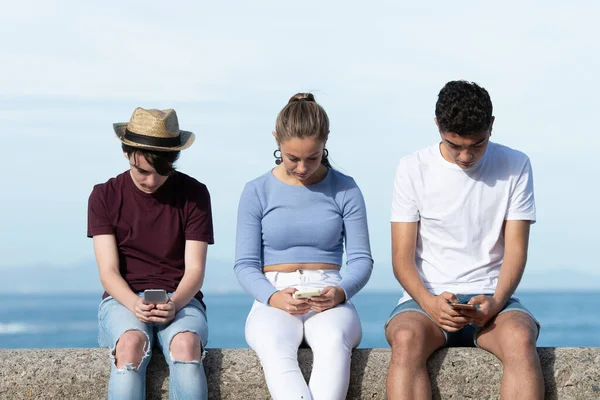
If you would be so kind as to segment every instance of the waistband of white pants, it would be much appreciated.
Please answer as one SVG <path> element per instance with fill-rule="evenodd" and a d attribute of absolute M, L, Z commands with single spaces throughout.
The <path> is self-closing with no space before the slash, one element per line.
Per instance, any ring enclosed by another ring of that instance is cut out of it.
<path fill-rule="evenodd" d="M 308 288 L 312 287 L 319 288 L 336 285 L 341 281 L 341 275 L 339 270 L 307 270 L 299 269 L 292 272 L 282 272 L 274 271 L 266 272 L 265 276 L 276 288 L 280 289 L 283 287 L 294 287 L 298 286 Z"/>

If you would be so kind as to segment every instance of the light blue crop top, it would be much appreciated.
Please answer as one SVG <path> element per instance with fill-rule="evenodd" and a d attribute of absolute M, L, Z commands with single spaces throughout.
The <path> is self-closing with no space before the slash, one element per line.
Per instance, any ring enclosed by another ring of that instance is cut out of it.
<path fill-rule="evenodd" d="M 346 247 L 347 268 L 340 283 L 348 300 L 365 285 L 370 277 L 373 265 L 371 255 L 365 206 L 362 193 L 352 178 L 330 168 L 327 175 L 321 182 L 307 186 L 295 186 L 286 184 L 275 177 L 271 171 L 246 184 L 240 199 L 237 224 L 235 273 L 240 285 L 260 302 L 267 304 L 269 299 L 277 290 L 265 277 L 262 270 L 265 265 L 288 263 L 329 263 L 341 266 L 344 242 Z"/>

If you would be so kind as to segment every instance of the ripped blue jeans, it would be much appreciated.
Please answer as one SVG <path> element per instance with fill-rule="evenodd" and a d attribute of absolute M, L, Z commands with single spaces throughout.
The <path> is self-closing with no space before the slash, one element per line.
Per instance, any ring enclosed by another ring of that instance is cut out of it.
<path fill-rule="evenodd" d="M 169 367 L 169 399 L 207 399 L 208 395 L 206 378 L 202 361 L 193 361 L 189 362 L 173 360 L 171 356 L 170 347 L 171 340 L 179 333 L 186 332 L 193 332 L 199 336 L 202 344 L 202 359 L 208 336 L 208 329 L 205 309 L 199 301 L 194 298 L 183 308 L 177 312 L 173 321 L 167 325 L 151 323 L 147 324 L 138 320 L 130 310 L 109 296 L 100 303 L 98 312 L 99 330 L 98 342 L 101 347 L 108 347 L 111 351 L 111 371 L 108 390 L 108 399 L 145 399 L 146 371 L 151 355 L 153 346 L 157 344 L 161 349 Z M 146 335 L 149 345 L 139 367 L 129 364 L 121 369 L 117 369 L 114 358 L 116 345 L 120 338 L 126 331 L 142 331 Z"/>

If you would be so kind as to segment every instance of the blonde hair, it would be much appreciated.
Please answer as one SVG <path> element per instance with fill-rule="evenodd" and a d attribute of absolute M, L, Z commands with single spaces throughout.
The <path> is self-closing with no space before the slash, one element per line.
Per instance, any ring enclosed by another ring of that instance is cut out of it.
<path fill-rule="evenodd" d="M 312 93 L 298 93 L 291 97 L 287 104 L 279 113 L 276 120 L 275 133 L 277 142 L 281 143 L 291 138 L 314 138 L 323 142 L 327 141 L 329 133 L 329 119 L 324 109 L 316 102 Z M 322 163 L 331 169 L 331 167 L 327 158 L 327 153 L 325 150 L 322 159 Z"/>

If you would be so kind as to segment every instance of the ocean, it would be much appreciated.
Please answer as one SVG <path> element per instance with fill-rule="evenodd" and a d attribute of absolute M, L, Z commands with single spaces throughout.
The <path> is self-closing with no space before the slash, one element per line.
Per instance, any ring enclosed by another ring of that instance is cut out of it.
<path fill-rule="evenodd" d="M 97 310 L 101 294 L 67 294 L 63 295 L 15 294 L 0 296 L 0 348 L 56 348 L 97 347 Z M 542 326 L 538 342 L 539 347 L 551 346 L 555 347 L 600 346 L 600 292 L 518 292 L 517 296 L 536 317 Z M 244 338 L 244 323 L 253 301 L 245 293 L 221 294 L 207 293 L 205 297 L 209 324 L 209 348 L 248 348 Z M 382 348 L 389 347 L 384 337 L 383 324 L 400 297 L 398 293 L 365 292 L 357 295 L 353 300 L 361 319 L 363 330 L 363 338 L 359 348 Z"/>

